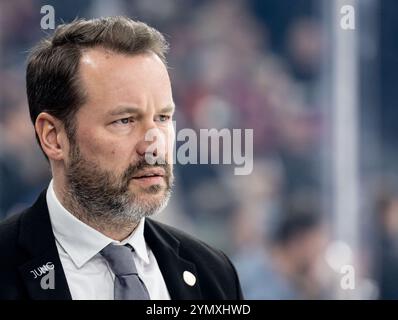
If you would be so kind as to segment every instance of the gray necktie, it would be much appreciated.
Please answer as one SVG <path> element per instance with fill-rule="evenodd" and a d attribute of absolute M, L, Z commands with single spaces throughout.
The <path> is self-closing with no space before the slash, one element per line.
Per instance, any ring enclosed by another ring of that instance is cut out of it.
<path fill-rule="evenodd" d="M 137 271 L 133 257 L 132 251 L 134 250 L 131 246 L 125 245 L 126 246 L 110 244 L 102 250 L 101 254 L 108 262 L 115 275 L 114 290 L 114 300 L 151 300 L 145 285 L 139 277 Z"/>

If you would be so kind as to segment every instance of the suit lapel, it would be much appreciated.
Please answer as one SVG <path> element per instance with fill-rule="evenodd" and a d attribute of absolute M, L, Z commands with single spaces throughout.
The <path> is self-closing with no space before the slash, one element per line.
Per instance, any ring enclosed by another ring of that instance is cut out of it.
<path fill-rule="evenodd" d="M 180 244 L 178 240 L 169 233 L 160 228 L 155 222 L 149 219 L 146 219 L 144 233 L 146 241 L 153 252 L 156 258 L 172 300 L 190 300 L 201 299 L 202 296 L 198 281 L 193 284 L 189 285 L 184 277 L 184 272 L 187 272 L 194 276 L 194 279 L 198 277 L 195 265 L 191 262 L 184 259 L 179 255 L 179 248 Z"/>
<path fill-rule="evenodd" d="M 62 299 L 70 300 L 71 297 L 64 272 L 55 243 L 55 238 L 53 234 L 47 206 L 46 199 L 46 191 L 43 191 L 34 205 L 24 213 L 21 219 L 19 238 L 19 244 L 28 254 L 28 258 L 24 263 L 19 266 L 19 271 L 30 298 L 36 300 L 64 300 Z"/>

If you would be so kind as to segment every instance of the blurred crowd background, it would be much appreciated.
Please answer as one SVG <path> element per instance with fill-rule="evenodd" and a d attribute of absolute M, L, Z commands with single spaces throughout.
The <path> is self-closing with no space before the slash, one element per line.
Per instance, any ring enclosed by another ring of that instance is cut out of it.
<path fill-rule="evenodd" d="M 334 218 L 330 188 L 332 150 L 330 129 L 334 120 L 330 117 L 327 75 L 328 56 L 333 46 L 333 40 L 327 33 L 328 0 L 113 0 L 72 0 L 66 1 L 0 0 L 0 219 L 14 214 L 31 204 L 50 179 L 49 167 L 36 144 L 33 127 L 29 120 L 24 78 L 28 50 L 41 38 L 52 31 L 40 29 L 41 6 L 49 4 L 55 8 L 56 25 L 81 17 L 88 18 L 112 15 L 124 15 L 149 23 L 165 34 L 171 45 L 168 57 L 177 111 L 176 117 L 177 129 L 233 128 L 254 129 L 254 169 L 250 176 L 235 176 L 231 165 L 175 165 L 176 187 L 169 207 L 156 218 L 187 231 L 225 251 L 235 264 L 247 299 L 332 299 L 344 297 L 358 299 L 398 299 L 398 225 L 397 152 L 395 146 L 398 118 L 398 43 L 394 38 L 398 31 L 398 2 L 391 0 L 362 1 L 369 4 L 361 26 L 373 29 L 360 37 L 359 64 L 359 180 L 359 222 L 351 228 L 359 229 L 360 245 L 354 250 L 334 237 Z M 343 277 L 342 264 L 351 262 L 355 267 L 355 287 L 341 293 Z"/>

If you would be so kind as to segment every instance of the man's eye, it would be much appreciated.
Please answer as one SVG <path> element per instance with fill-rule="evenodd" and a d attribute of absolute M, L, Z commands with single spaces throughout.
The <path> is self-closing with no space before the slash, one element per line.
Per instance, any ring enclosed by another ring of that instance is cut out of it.
<path fill-rule="evenodd" d="M 171 117 L 172 116 L 166 115 L 160 115 L 159 117 L 159 121 L 161 122 L 165 122 L 168 121 Z"/>
<path fill-rule="evenodd" d="M 125 118 L 121 119 L 114 121 L 115 124 L 128 124 L 129 122 L 133 122 L 131 118 Z"/>

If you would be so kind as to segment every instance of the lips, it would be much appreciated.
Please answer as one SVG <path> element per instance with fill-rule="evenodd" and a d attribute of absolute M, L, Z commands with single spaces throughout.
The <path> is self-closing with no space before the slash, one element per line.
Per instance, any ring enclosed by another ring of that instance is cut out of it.
<path fill-rule="evenodd" d="M 138 179 L 152 177 L 163 177 L 165 176 L 165 172 L 164 169 L 160 168 L 151 168 L 149 169 L 143 170 L 138 173 L 134 176 L 133 175 L 133 179 Z"/>

